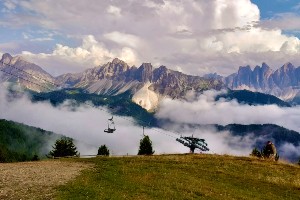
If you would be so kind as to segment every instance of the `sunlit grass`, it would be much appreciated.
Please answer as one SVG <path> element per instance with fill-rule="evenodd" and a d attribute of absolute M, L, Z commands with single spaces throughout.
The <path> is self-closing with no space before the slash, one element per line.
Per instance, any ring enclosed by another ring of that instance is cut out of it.
<path fill-rule="evenodd" d="M 86 170 L 75 180 L 70 182 L 66 185 L 58 188 L 58 199 L 299 199 L 300 195 L 300 167 L 295 165 L 291 165 L 255 159 L 256 158 L 209 155 L 176 155 L 129 157 L 101 157 L 89 159 L 81 159 L 82 162 L 90 162 L 95 163 L 95 168 Z"/>

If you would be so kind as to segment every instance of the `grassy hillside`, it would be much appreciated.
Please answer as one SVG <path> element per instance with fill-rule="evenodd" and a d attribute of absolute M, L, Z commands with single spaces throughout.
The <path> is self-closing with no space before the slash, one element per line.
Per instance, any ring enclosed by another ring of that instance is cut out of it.
<path fill-rule="evenodd" d="M 197 155 L 173 155 L 157 156 L 135 157 L 100 157 L 88 159 L 80 159 L 76 161 L 96 164 L 94 168 L 85 171 L 74 180 L 63 186 L 58 186 L 58 199 L 252 199 L 299 199 L 300 193 L 300 166 L 285 164 L 245 157 L 237 157 L 199 154 Z"/>
<path fill-rule="evenodd" d="M 0 119 L 0 162 L 6 162 L 23 161 L 32 160 L 35 154 L 40 158 L 44 157 L 49 151 L 51 147 L 49 144 L 50 141 L 54 141 L 62 136 L 51 132 L 46 131 L 42 129 L 29 126 L 11 121 L 3 120 L 5 119 Z"/>

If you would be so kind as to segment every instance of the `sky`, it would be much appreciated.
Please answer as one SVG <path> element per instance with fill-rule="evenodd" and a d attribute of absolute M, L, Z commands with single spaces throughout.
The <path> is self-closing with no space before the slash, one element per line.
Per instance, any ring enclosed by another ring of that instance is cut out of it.
<path fill-rule="evenodd" d="M 287 62 L 291 62 L 296 66 L 300 66 L 300 2 L 296 0 L 265 0 L 146 0 L 105 0 L 101 1 L 95 0 L 84 1 L 80 0 L 1 0 L 0 5 L 0 53 L 8 52 L 14 55 L 21 55 L 26 59 L 39 65 L 54 76 L 69 72 L 77 72 L 106 63 L 117 57 L 125 61 L 130 65 L 140 66 L 144 62 L 150 62 L 156 67 L 164 65 L 171 69 L 178 70 L 188 74 L 199 75 L 216 72 L 221 75 L 230 75 L 243 65 L 255 66 L 265 62 L 273 69 L 277 69 Z"/>

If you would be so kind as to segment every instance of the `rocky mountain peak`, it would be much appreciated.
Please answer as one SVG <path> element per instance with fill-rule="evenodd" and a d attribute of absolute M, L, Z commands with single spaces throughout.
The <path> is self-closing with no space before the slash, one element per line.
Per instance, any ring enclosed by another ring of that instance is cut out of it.
<path fill-rule="evenodd" d="M 285 72 L 294 70 L 295 68 L 292 63 L 288 62 L 287 63 L 283 65 L 280 69 L 281 71 Z"/>
<path fill-rule="evenodd" d="M 264 61 L 262 64 L 262 68 L 265 72 L 265 70 L 269 70 L 270 68 Z"/>
<path fill-rule="evenodd" d="M 144 83 L 149 82 L 151 82 L 153 77 L 153 67 L 151 63 L 143 63 L 136 71 L 136 76 L 137 80 Z"/>
<path fill-rule="evenodd" d="M 238 71 L 239 73 L 242 72 L 240 73 L 248 72 L 252 72 L 251 68 L 248 64 L 247 66 L 240 66 Z"/>
<path fill-rule="evenodd" d="M 2 57 L 1 62 L 4 63 L 9 64 L 13 58 L 9 53 L 6 53 L 2 55 Z"/>
<path fill-rule="evenodd" d="M 121 60 L 118 58 L 114 58 L 111 63 L 114 64 L 123 64 L 121 65 L 127 64 L 122 60 Z"/>
<path fill-rule="evenodd" d="M 167 72 L 168 70 L 168 68 L 167 67 L 162 65 L 163 66 L 161 66 L 158 68 L 157 69 L 158 71 L 163 72 Z"/>

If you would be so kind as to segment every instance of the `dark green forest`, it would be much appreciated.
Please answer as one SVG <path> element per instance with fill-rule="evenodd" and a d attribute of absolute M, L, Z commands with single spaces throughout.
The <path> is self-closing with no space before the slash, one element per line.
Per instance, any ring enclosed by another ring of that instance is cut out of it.
<path fill-rule="evenodd" d="M 8 162 L 27 161 L 34 160 L 44 158 L 47 153 L 52 149 L 51 144 L 57 139 L 62 136 L 42 129 L 29 126 L 11 121 L 3 120 L 5 119 L 0 119 L 0 162 Z"/>
<path fill-rule="evenodd" d="M 269 105 L 273 104 L 277 105 L 281 107 L 290 107 L 292 106 L 288 103 L 272 95 L 262 93 L 258 92 L 254 92 L 246 90 L 228 90 L 228 92 L 227 93 L 218 95 L 215 100 L 217 101 L 222 98 L 224 98 L 228 100 L 231 100 L 236 99 L 238 103 L 246 104 L 251 105 Z"/>

